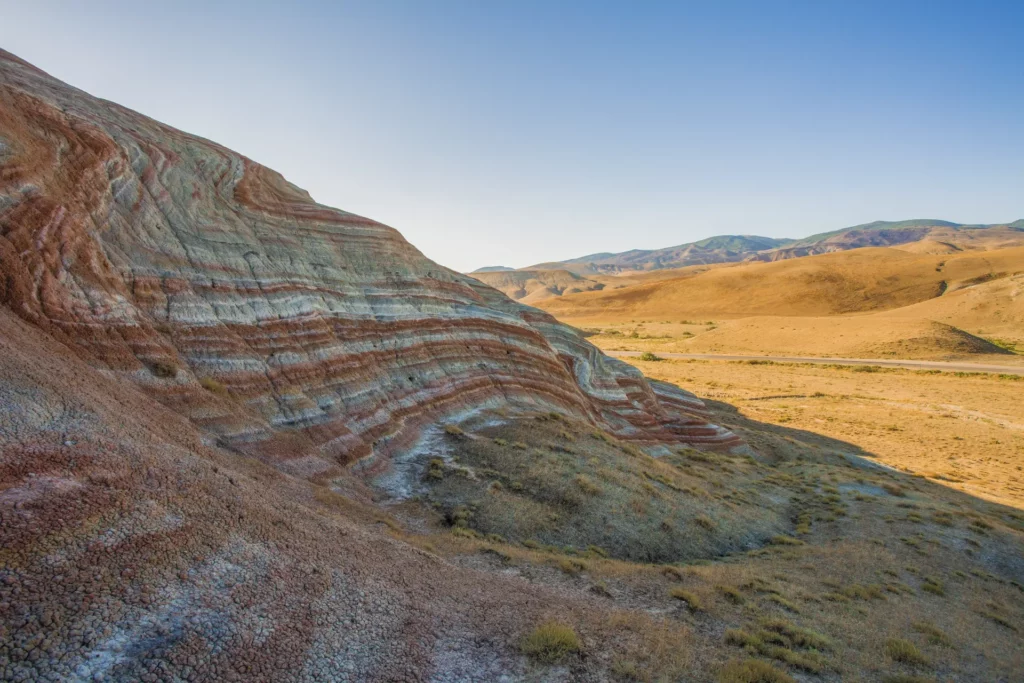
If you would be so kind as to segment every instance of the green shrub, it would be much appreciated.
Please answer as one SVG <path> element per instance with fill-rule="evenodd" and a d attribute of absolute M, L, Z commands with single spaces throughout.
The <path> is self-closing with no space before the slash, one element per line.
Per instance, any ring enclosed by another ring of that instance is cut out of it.
<path fill-rule="evenodd" d="M 654 362 L 662 361 L 664 359 L 649 351 L 644 351 L 639 358 L 641 361 Z"/>
<path fill-rule="evenodd" d="M 551 620 L 539 625 L 523 639 L 520 648 L 523 653 L 540 662 L 547 663 L 554 663 L 581 649 L 581 644 L 579 638 L 571 627 L 563 623 Z"/>

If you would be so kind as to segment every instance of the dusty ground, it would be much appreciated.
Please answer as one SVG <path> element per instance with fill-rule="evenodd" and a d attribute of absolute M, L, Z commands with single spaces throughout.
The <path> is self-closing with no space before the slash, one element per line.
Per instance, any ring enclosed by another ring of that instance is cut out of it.
<path fill-rule="evenodd" d="M 763 364 L 738 361 L 667 360 L 658 362 L 635 362 L 648 376 L 688 386 L 704 398 L 731 404 L 750 419 L 812 432 L 851 443 L 880 463 L 925 477 L 976 496 L 1024 510 L 1024 381 L 989 375 L 967 376 L 955 373 L 887 369 L 870 372 L 855 367 L 843 368 L 783 363 Z"/>

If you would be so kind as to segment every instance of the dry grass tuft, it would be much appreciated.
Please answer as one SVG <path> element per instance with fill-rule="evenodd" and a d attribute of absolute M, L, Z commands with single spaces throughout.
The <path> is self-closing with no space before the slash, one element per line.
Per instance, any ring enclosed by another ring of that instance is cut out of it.
<path fill-rule="evenodd" d="M 912 626 L 914 630 L 927 636 L 930 643 L 937 645 L 948 646 L 952 646 L 952 641 L 946 633 L 930 622 L 915 622 Z"/>
<path fill-rule="evenodd" d="M 542 663 L 556 663 L 568 655 L 579 651 L 582 647 L 579 638 L 571 627 L 563 623 L 551 620 L 539 625 L 522 640 L 520 647 L 521 651 L 528 656 Z"/>
<path fill-rule="evenodd" d="M 691 592 L 680 587 L 675 587 L 668 592 L 670 596 L 685 603 L 690 610 L 695 611 L 699 611 L 704 609 L 703 603 L 698 596 Z"/>
<path fill-rule="evenodd" d="M 764 660 L 749 659 L 748 660 L 728 662 L 718 675 L 718 683 L 796 683 L 794 678 Z"/>
<path fill-rule="evenodd" d="M 214 379 L 209 377 L 205 377 L 199 380 L 200 385 L 205 389 L 210 392 L 220 396 L 229 396 L 229 391 L 225 385 Z"/>
<path fill-rule="evenodd" d="M 744 604 L 746 600 L 742 593 L 736 587 L 720 584 L 719 584 L 714 587 L 727 601 L 738 606 Z"/>
<path fill-rule="evenodd" d="M 889 638 L 885 644 L 885 652 L 893 661 L 915 666 L 929 666 L 930 660 L 919 650 L 915 644 L 907 640 L 898 638 Z"/>

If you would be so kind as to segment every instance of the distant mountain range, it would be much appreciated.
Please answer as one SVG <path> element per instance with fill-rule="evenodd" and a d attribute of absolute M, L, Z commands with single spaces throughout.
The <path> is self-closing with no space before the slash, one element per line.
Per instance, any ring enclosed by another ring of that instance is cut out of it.
<path fill-rule="evenodd" d="M 956 251 L 971 247 L 971 243 L 979 240 L 1016 242 L 1024 238 L 1024 220 L 997 224 L 963 224 L 937 219 L 914 219 L 901 221 L 878 221 L 814 235 L 801 239 L 774 238 L 752 235 L 722 235 L 676 246 L 652 250 L 632 250 L 620 253 L 598 253 L 558 262 L 539 263 L 519 271 L 567 270 L 578 275 L 611 275 L 633 271 L 648 271 L 706 264 L 726 263 L 753 260 L 772 261 L 870 246 L 879 247 L 895 246 L 924 241 L 931 243 L 922 247 Z M 518 270 L 502 266 L 489 266 L 473 273 L 504 272 Z"/>

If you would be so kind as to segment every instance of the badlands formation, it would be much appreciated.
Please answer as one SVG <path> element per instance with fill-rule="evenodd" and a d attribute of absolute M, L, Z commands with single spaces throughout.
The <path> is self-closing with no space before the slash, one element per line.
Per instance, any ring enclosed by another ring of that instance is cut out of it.
<path fill-rule="evenodd" d="M 318 204 L 279 175 L 236 153 L 70 87 L 0 50 L 0 681 L 718 681 L 723 682 L 1021 680 L 1020 625 L 1024 619 L 1024 521 L 1016 487 L 990 502 L 872 462 L 875 455 L 856 443 L 864 423 L 824 436 L 813 419 L 800 429 L 762 422 L 724 402 L 700 398 L 605 355 L 571 326 L 426 259 L 390 227 Z M 995 421 L 990 380 L 978 383 L 969 446 L 998 440 L 1000 472 L 1015 478 L 1019 400 Z M 772 394 L 744 400 L 831 400 L 821 391 L 800 393 L 757 364 Z M 646 363 L 668 381 L 698 373 L 679 363 Z M 712 368 L 699 378 L 711 399 L 721 392 Z"/>
<path fill-rule="evenodd" d="M 0 52 L 0 483 L 0 679 L 7 680 L 291 680 L 462 680 L 461 674 L 517 670 L 513 625 L 560 599 L 529 588 L 486 590 L 480 578 L 441 567 L 437 558 L 358 528 L 353 519 L 374 517 L 366 480 L 389 475 L 393 458 L 413 453 L 429 430 L 485 410 L 557 413 L 640 447 L 694 445 L 724 452 L 744 448 L 740 438 L 707 422 L 704 404 L 683 390 L 646 382 L 637 369 L 603 355 L 572 329 L 473 280 L 430 262 L 390 227 L 315 203 L 305 192 L 245 157 L 68 86 L 8 53 Z M 325 516 L 323 500 L 352 508 L 345 517 Z"/>

